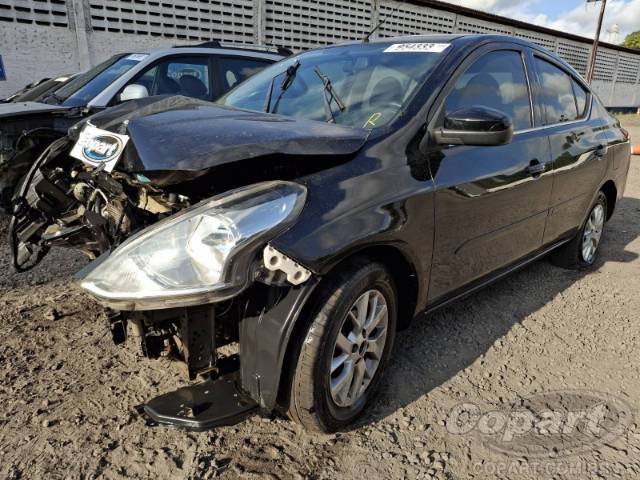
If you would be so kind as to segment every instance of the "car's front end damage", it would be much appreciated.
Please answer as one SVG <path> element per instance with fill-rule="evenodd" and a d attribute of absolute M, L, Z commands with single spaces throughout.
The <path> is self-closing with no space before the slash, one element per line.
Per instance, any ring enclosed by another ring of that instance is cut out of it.
<path fill-rule="evenodd" d="M 184 362 L 189 379 L 205 378 L 207 383 L 158 397 L 144 408 L 153 421 L 200 429 L 234 421 L 258 407 L 269 411 L 277 408 L 280 378 L 288 344 L 296 320 L 319 279 L 313 271 L 272 246 L 269 242 L 291 227 L 305 207 L 307 192 L 304 177 L 347 161 L 357 152 L 368 136 L 368 131 L 219 107 L 196 100 L 178 97 L 135 102 L 97 115 L 71 129 L 69 136 L 54 142 L 30 170 L 16 195 L 10 234 L 16 269 L 26 270 L 38 263 L 52 246 L 80 249 L 93 261 L 77 275 L 78 284 L 106 307 L 106 315 L 115 343 L 132 342 L 148 358 L 172 357 Z"/>

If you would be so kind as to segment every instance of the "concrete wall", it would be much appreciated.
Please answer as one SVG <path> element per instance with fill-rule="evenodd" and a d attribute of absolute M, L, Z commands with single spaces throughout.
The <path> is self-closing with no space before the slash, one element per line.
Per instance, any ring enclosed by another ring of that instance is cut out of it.
<path fill-rule="evenodd" d="M 65 28 L 54 28 L 43 26 L 2 23 L 0 27 L 0 50 L 6 74 L 6 81 L 0 81 L 0 99 L 7 96 L 33 80 L 78 71 L 80 67 L 75 33 L 71 29 Z"/>

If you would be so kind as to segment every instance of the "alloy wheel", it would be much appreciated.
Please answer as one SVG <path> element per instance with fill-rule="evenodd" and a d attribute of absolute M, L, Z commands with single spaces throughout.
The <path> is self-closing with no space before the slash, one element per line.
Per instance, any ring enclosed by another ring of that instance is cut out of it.
<path fill-rule="evenodd" d="M 361 398 L 374 377 L 380 364 L 386 343 L 389 317 L 386 299 L 380 291 L 373 289 L 365 292 L 354 302 L 344 320 L 335 342 L 329 375 L 330 391 L 333 400 L 339 407 L 349 407 Z"/>
<path fill-rule="evenodd" d="M 583 260 L 589 264 L 593 262 L 601 238 L 604 225 L 604 221 L 605 217 L 604 208 L 600 203 L 593 208 L 585 225 L 583 233 L 582 249 L 581 249 Z"/>

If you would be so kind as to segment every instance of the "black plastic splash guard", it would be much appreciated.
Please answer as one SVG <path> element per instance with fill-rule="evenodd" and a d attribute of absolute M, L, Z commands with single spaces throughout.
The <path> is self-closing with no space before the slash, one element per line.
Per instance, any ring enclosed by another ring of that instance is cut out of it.
<path fill-rule="evenodd" d="M 151 400 L 143 407 L 143 411 L 149 419 L 160 424 L 196 431 L 208 430 L 219 426 L 232 425 L 240 422 L 253 413 L 258 407 L 257 403 L 249 399 L 238 390 L 235 376 L 224 376 L 214 380 L 210 380 L 158 396 Z"/>

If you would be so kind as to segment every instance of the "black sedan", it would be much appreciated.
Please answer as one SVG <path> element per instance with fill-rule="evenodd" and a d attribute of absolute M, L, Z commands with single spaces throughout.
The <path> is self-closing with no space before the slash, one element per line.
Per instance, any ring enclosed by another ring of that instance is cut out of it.
<path fill-rule="evenodd" d="M 449 35 L 399 38 L 329 47 L 299 54 L 262 71 L 224 96 L 217 105 L 182 97 L 133 101 L 89 118 L 52 146 L 29 173 L 20 191 L 11 228 L 16 268 L 28 269 L 53 246 L 77 247 L 95 260 L 77 276 L 81 287 L 105 305 L 114 340 L 121 344 L 129 335 L 148 357 L 175 356 L 186 363 L 190 378 L 203 377 L 207 380 L 151 400 L 142 410 L 153 421 L 199 429 L 236 421 L 257 409 L 284 412 L 308 428 L 325 431 L 341 429 L 359 416 L 374 393 L 392 353 L 395 333 L 420 312 L 430 312 L 547 254 L 562 267 L 582 268 L 594 264 L 604 228 L 624 190 L 630 159 L 629 137 L 574 70 L 550 52 L 522 40 L 500 36 Z"/>

